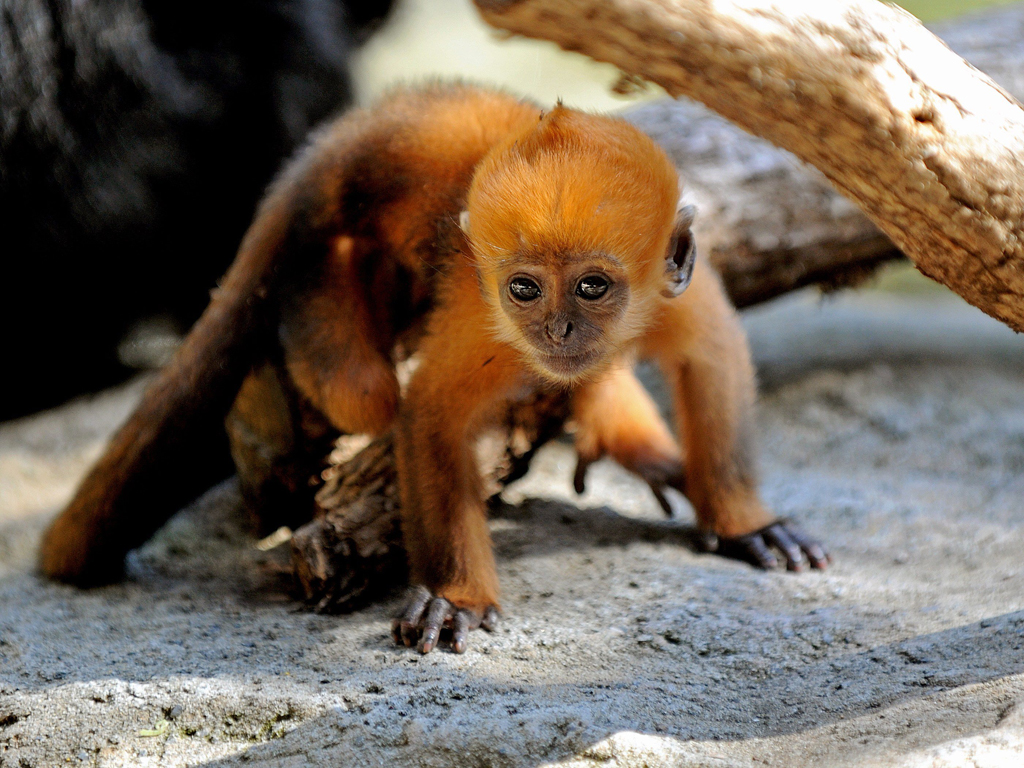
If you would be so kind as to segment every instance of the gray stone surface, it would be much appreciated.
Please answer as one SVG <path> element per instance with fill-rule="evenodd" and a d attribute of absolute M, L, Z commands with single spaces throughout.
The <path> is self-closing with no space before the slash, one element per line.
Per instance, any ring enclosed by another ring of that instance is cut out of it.
<path fill-rule="evenodd" d="M 670 766 L 995 766 L 1024 764 L 1024 379 L 1022 339 L 957 300 L 864 293 L 826 302 L 799 295 L 745 315 L 764 383 L 760 421 L 765 495 L 779 512 L 796 518 L 831 545 L 836 564 L 825 574 L 765 573 L 691 549 L 688 511 L 666 523 L 646 489 L 612 465 L 597 465 L 582 499 L 571 494 L 572 450 L 563 443 L 546 448 L 530 475 L 509 491 L 493 522 L 504 592 L 505 619 L 495 634 L 475 633 L 465 656 L 438 651 L 426 657 L 391 646 L 387 627 L 398 597 L 345 617 L 312 616 L 288 599 L 278 572 L 278 554 L 255 551 L 231 481 L 209 492 L 132 556 L 126 582 L 86 592 L 46 582 L 32 572 L 38 535 L 139 393 L 139 383 L 0 429 L 0 766 L 183 766 L 187 765 Z"/>

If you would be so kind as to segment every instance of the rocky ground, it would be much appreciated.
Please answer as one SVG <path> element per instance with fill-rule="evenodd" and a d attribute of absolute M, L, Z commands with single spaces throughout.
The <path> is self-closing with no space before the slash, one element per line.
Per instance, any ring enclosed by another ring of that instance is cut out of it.
<path fill-rule="evenodd" d="M 692 549 L 687 511 L 678 522 L 664 522 L 647 489 L 612 466 L 597 465 L 582 499 L 571 494 L 572 451 L 561 443 L 546 448 L 529 476 L 508 491 L 492 522 L 505 598 L 505 618 L 495 634 L 475 633 L 466 655 L 437 652 L 425 657 L 390 644 L 387 624 L 399 597 L 340 618 L 312 615 L 291 602 L 275 572 L 278 552 L 257 552 L 231 481 L 212 490 L 131 557 L 127 581 L 88 593 L 46 582 L 32 572 L 39 534 L 139 393 L 139 383 L 0 428 L 0 765 L 535 766 L 1014 766 L 1024 764 L 1024 341 L 956 300 L 863 293 L 821 303 L 805 294 L 745 314 L 762 375 L 761 435 L 765 493 L 772 505 L 830 543 L 836 562 L 825 574 L 766 573 Z"/>

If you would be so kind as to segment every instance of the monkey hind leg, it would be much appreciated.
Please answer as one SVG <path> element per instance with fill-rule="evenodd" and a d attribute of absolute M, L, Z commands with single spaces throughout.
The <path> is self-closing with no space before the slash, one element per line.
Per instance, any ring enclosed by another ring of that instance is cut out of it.
<path fill-rule="evenodd" d="M 322 415 L 302 402 L 284 371 L 277 364 L 267 363 L 255 368 L 243 383 L 225 423 L 243 500 L 257 527 L 258 534 L 264 536 L 284 526 L 296 529 L 311 519 L 314 511 L 314 496 L 318 486 L 311 481 L 322 472 L 338 434 Z"/>
<path fill-rule="evenodd" d="M 341 432 L 352 434 L 379 434 L 385 431 L 394 419 L 399 399 L 399 385 L 393 364 L 369 345 L 357 329 L 324 323 L 310 343 L 295 347 L 286 344 L 285 359 L 289 375 L 300 392 Z"/>
<path fill-rule="evenodd" d="M 342 235 L 334 240 L 329 254 L 316 274 L 294 289 L 281 317 L 281 339 L 287 371 L 298 390 L 342 432 L 380 434 L 390 426 L 398 408 L 399 386 L 393 363 L 388 356 L 393 342 L 388 313 L 375 304 L 352 239 Z M 387 305 L 379 296 L 376 303 Z"/>

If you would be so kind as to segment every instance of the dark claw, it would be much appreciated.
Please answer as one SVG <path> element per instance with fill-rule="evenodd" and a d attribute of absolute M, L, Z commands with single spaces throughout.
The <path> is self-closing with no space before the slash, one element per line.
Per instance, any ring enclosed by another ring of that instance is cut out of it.
<path fill-rule="evenodd" d="M 573 483 L 574 489 L 577 494 L 583 494 L 585 490 L 585 479 L 588 468 L 592 462 L 579 456 L 574 474 Z"/>
<path fill-rule="evenodd" d="M 634 470 L 638 475 L 647 482 L 664 513 L 670 518 L 676 516 L 676 511 L 669 499 L 665 494 L 666 488 L 672 488 L 685 496 L 686 492 L 685 471 L 681 464 L 674 462 L 644 467 Z"/>
<path fill-rule="evenodd" d="M 759 530 L 743 536 L 720 540 L 720 551 L 727 556 L 750 561 L 765 569 L 775 568 L 780 562 L 772 552 L 770 547 L 776 548 L 784 555 L 787 569 L 793 571 L 801 571 L 809 564 L 811 568 L 821 570 L 826 568 L 831 559 L 824 547 L 806 534 L 790 520 L 779 520 Z"/>
<path fill-rule="evenodd" d="M 802 571 L 807 562 L 799 546 L 787 532 L 783 524 L 776 524 L 766 528 L 763 535 L 766 541 L 780 550 L 786 557 L 786 563 L 787 569 L 797 572 Z"/>
<path fill-rule="evenodd" d="M 420 652 L 425 654 L 431 652 L 443 638 L 450 634 L 453 651 L 461 654 L 466 650 L 469 631 L 479 626 L 491 632 L 497 624 L 498 612 L 493 606 L 488 608 L 482 618 L 469 609 L 458 609 L 446 599 L 434 596 L 423 586 L 412 588 L 408 600 L 399 617 L 392 621 L 392 635 L 395 642 L 410 647 L 417 647 Z"/>
<path fill-rule="evenodd" d="M 670 518 L 674 517 L 674 511 L 671 504 L 664 494 L 662 485 L 650 484 L 650 487 L 656 499 L 666 516 Z"/>

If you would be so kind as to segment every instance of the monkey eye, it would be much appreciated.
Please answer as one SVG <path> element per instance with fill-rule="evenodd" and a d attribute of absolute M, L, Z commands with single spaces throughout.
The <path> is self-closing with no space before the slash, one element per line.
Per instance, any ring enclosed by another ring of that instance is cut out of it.
<path fill-rule="evenodd" d="M 590 300 L 595 300 L 602 297 L 607 291 L 609 287 L 609 283 L 605 278 L 595 275 L 591 275 L 583 278 L 578 284 L 575 293 L 582 298 Z"/>
<path fill-rule="evenodd" d="M 540 286 L 534 281 L 528 278 L 522 277 L 516 277 L 509 283 L 509 292 L 517 299 L 524 302 L 530 302 L 540 297 L 541 293 Z"/>

